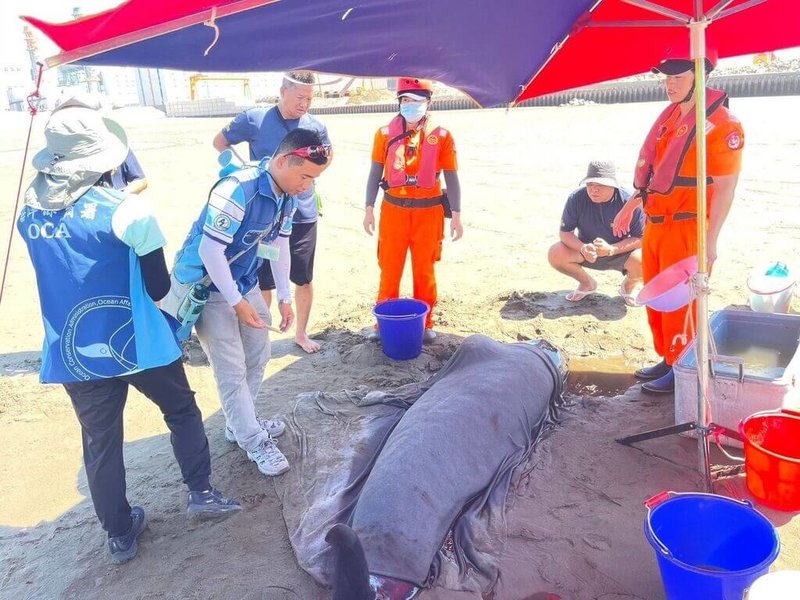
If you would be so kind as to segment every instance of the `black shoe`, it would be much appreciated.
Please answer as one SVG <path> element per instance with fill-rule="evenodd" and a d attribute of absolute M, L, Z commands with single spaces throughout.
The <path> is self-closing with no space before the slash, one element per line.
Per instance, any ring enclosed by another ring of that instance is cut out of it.
<path fill-rule="evenodd" d="M 672 367 L 663 360 L 661 362 L 653 366 L 639 369 L 634 372 L 634 377 L 641 380 L 654 380 L 662 377 L 671 371 Z"/>
<path fill-rule="evenodd" d="M 137 537 L 145 530 L 147 524 L 144 510 L 140 507 L 132 507 L 131 512 L 131 516 L 132 522 L 129 531 L 125 534 L 108 538 L 108 547 L 111 554 L 111 560 L 113 564 L 121 564 L 134 558 L 138 551 Z"/>
<path fill-rule="evenodd" d="M 432 329 L 426 328 L 423 334 L 423 343 L 427 344 L 432 343 L 436 339 L 437 335 Z"/>
<path fill-rule="evenodd" d="M 211 519 L 229 516 L 242 510 L 241 504 L 237 500 L 225 497 L 221 492 L 213 488 L 209 490 L 201 491 L 190 491 L 188 495 L 187 512 L 187 518 Z"/>
<path fill-rule="evenodd" d="M 641 387 L 644 392 L 650 394 L 657 395 L 672 394 L 674 391 L 674 373 L 671 368 L 670 371 L 665 375 L 657 379 L 643 383 Z"/>

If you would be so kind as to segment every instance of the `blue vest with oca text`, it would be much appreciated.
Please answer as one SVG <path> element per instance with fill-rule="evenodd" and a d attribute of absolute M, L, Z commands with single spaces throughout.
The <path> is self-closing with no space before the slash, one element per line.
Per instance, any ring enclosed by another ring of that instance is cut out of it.
<path fill-rule="evenodd" d="M 139 259 L 133 249 L 117 237 L 112 228 L 112 215 L 127 195 L 114 191 L 94 187 L 67 209 L 52 212 L 25 206 L 16 225 L 26 243 L 35 270 L 45 333 L 40 378 L 43 383 L 60 383 L 111 378 L 169 364 L 181 357 L 181 350 L 165 317 L 146 292 Z"/>

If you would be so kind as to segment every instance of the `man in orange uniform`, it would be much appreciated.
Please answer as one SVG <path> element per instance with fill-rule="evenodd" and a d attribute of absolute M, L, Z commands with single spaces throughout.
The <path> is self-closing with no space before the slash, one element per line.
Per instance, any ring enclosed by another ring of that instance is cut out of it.
<path fill-rule="evenodd" d="M 453 241 L 460 239 L 463 233 L 460 215 L 460 189 L 454 140 L 449 131 L 431 122 L 428 112 L 432 93 L 431 82 L 413 78 L 399 78 L 397 84 L 399 114 L 375 134 L 371 168 L 366 189 L 366 212 L 363 224 L 366 233 L 372 235 L 375 228 L 374 206 L 379 186 L 385 191 L 381 206 L 378 241 L 378 260 L 381 271 L 378 302 L 399 297 L 399 288 L 407 254 L 410 249 L 413 278 L 413 297 L 428 304 L 430 308 L 426 321 L 424 339 L 427 343 L 434 339 L 432 314 L 437 298 L 434 264 L 440 259 L 444 234 L 445 207 L 452 211 L 450 230 Z M 440 173 L 444 174 L 447 192 L 446 199 L 441 186 Z"/>
<path fill-rule="evenodd" d="M 688 58 L 688 53 L 669 56 L 652 70 L 665 76 L 665 88 L 671 104 L 656 120 L 640 152 L 634 184 L 640 192 L 635 201 L 628 202 L 615 221 L 615 230 L 627 231 L 633 209 L 643 204 L 646 219 L 642 249 L 643 275 L 645 284 L 674 263 L 697 254 L 697 190 L 695 122 L 695 85 L 694 62 Z M 722 91 L 708 88 L 706 102 L 707 175 L 710 181 L 707 190 L 708 209 L 707 246 L 709 270 L 716 259 L 718 236 L 732 204 L 741 164 L 744 135 L 740 122 L 726 109 L 727 97 Z M 672 366 L 687 344 L 693 342 L 690 335 L 684 344 L 677 336 L 684 333 L 687 307 L 671 312 L 658 312 L 648 307 L 647 312 L 656 352 L 664 358 L 659 364 L 637 370 L 634 376 L 646 382 L 641 386 L 644 391 L 655 394 L 665 394 L 674 392 L 674 377 Z M 713 59 L 706 58 L 706 69 L 709 73 L 715 66 Z"/>

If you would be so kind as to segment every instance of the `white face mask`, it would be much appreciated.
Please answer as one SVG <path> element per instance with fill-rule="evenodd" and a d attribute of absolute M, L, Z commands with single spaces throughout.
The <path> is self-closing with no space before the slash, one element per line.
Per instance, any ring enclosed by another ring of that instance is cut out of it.
<path fill-rule="evenodd" d="M 400 115 L 409 123 L 415 123 L 421 120 L 425 115 L 427 111 L 427 102 L 423 101 L 424 102 L 407 102 L 400 104 Z"/>

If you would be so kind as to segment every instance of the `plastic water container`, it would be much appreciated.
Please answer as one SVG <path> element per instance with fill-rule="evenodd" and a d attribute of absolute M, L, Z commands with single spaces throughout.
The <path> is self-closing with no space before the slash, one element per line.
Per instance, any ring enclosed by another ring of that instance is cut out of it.
<path fill-rule="evenodd" d="M 655 552 L 667 600 L 741 600 L 747 590 L 758 578 L 767 573 L 770 566 L 778 556 L 780 544 L 776 530 L 769 520 L 753 508 L 750 503 L 712 494 L 663 492 L 646 501 L 647 513 L 644 524 L 645 536 Z"/>
<path fill-rule="evenodd" d="M 414 299 L 390 299 L 376 305 L 373 312 L 377 320 L 381 341 L 382 350 L 386 356 L 395 360 L 408 360 L 416 358 L 421 354 L 426 316 L 430 309 L 427 303 Z"/>
<path fill-rule="evenodd" d="M 636 299 L 637 304 L 647 306 L 652 309 L 661 312 L 669 312 L 677 310 L 687 305 L 691 296 L 691 279 L 698 270 L 697 256 L 692 256 L 675 263 L 661 272 L 648 282 L 640 291 Z"/>
<path fill-rule="evenodd" d="M 747 283 L 750 293 L 749 304 L 752 310 L 759 312 L 782 313 L 788 312 L 796 285 L 796 279 L 787 265 L 781 261 L 769 264 L 758 266 L 751 272 Z"/>
<path fill-rule="evenodd" d="M 800 571 L 794 570 L 788 570 L 786 571 L 776 571 L 760 577 L 754 582 L 745 598 L 748 600 L 797 600 L 800 588 Z"/>
<path fill-rule="evenodd" d="M 741 420 L 757 412 L 785 408 L 797 408 L 800 404 L 800 388 L 798 384 L 800 372 L 800 353 L 797 348 L 800 335 L 800 315 L 760 313 L 745 311 L 724 310 L 713 313 L 708 322 L 719 355 L 713 364 L 713 374 L 709 381 L 709 421 L 736 431 Z M 675 383 L 675 424 L 697 420 L 697 370 L 695 345 L 687 346 L 674 365 Z M 741 442 L 724 436 L 722 443 L 741 448 Z M 696 436 L 693 431 L 685 435 Z"/>

